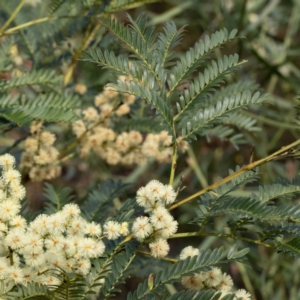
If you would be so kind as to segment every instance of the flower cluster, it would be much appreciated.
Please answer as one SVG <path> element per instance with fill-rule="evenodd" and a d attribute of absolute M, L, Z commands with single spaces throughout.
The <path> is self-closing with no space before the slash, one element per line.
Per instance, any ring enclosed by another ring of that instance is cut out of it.
<path fill-rule="evenodd" d="M 136 200 L 139 205 L 142 206 L 149 216 L 142 216 L 137 218 L 133 223 L 132 230 L 134 237 L 141 242 L 150 236 L 154 240 L 149 245 L 152 257 L 158 258 L 165 257 L 168 253 L 170 249 L 167 240 L 170 236 L 177 232 L 178 224 L 174 219 L 166 208 L 166 207 L 174 202 L 176 198 L 176 193 L 171 185 L 164 185 L 156 180 L 151 180 L 145 187 L 141 187 L 137 192 L 137 196 Z"/>
<path fill-rule="evenodd" d="M 73 123 L 73 131 L 80 142 L 80 153 L 82 157 L 86 157 L 92 151 L 104 160 L 111 165 L 121 164 L 126 165 L 144 165 L 151 157 L 162 163 L 171 161 L 172 153 L 172 137 L 168 135 L 167 131 L 163 131 L 157 134 L 148 134 L 145 138 L 137 131 L 133 130 L 126 132 L 116 133 L 111 127 L 112 121 L 114 117 L 120 117 L 130 112 L 130 105 L 134 103 L 135 99 L 134 95 L 124 94 L 120 95 L 117 91 L 110 87 L 106 87 L 103 92 L 95 97 L 95 107 L 89 107 L 82 111 L 82 119 Z M 187 143 L 178 139 L 179 149 L 184 152 L 187 148 Z M 120 80 L 126 80 L 126 76 L 120 76 Z"/>
<path fill-rule="evenodd" d="M 65 272 L 84 275 L 89 274 L 91 267 L 90 259 L 98 257 L 102 255 L 105 249 L 105 245 L 102 240 L 103 236 L 109 239 L 115 239 L 122 235 L 128 235 L 128 223 L 125 222 L 121 224 L 113 221 L 108 221 L 104 226 L 103 233 L 101 226 L 93 222 L 88 222 L 80 216 L 80 208 L 75 204 L 67 204 L 59 211 L 53 215 L 40 214 L 35 220 L 28 224 L 24 218 L 19 215 L 21 207 L 20 201 L 25 195 L 25 189 L 20 183 L 21 177 L 20 173 L 14 169 L 15 158 L 8 154 L 0 156 L 0 166 L 2 170 L 2 176 L 0 180 L 0 280 L 12 281 L 18 284 L 25 284 L 28 282 L 36 282 L 51 286 L 60 284 L 61 282 L 57 277 L 53 276 L 53 272 L 64 270 Z"/>
<path fill-rule="evenodd" d="M 61 166 L 57 163 L 59 152 L 53 145 L 56 139 L 55 135 L 49 132 L 42 129 L 41 123 L 37 124 L 33 124 L 31 128 L 32 135 L 24 141 L 24 146 L 25 150 L 22 154 L 20 167 L 26 171 L 28 171 L 29 176 L 32 181 L 37 181 L 48 180 L 56 177 L 61 174 Z"/>
<path fill-rule="evenodd" d="M 231 277 L 227 274 L 222 272 L 219 268 L 214 267 L 209 271 L 205 272 L 201 272 L 190 276 L 184 276 L 182 279 L 182 283 L 185 288 L 193 290 L 209 289 L 213 289 L 217 291 L 222 292 L 222 295 L 220 299 L 226 295 L 232 292 L 233 285 L 233 281 Z M 190 257 L 195 256 L 199 254 L 199 249 L 188 246 L 181 251 L 180 256 L 180 260 L 184 260 Z M 246 291 L 242 289 L 235 292 L 235 299 L 250 300 L 252 296 Z"/>

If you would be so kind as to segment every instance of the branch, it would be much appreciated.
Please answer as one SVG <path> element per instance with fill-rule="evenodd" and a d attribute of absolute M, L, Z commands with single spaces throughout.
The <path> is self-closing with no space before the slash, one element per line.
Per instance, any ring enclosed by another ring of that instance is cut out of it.
<path fill-rule="evenodd" d="M 264 246 L 269 248 L 273 248 L 273 246 L 262 242 L 259 240 L 255 240 L 247 238 L 240 237 L 230 234 L 216 233 L 212 233 L 194 232 L 189 232 L 187 233 L 178 233 L 173 235 L 168 239 L 177 238 L 191 237 L 198 236 L 215 236 L 224 238 L 228 238 L 240 240 L 256 244 Z"/>
<path fill-rule="evenodd" d="M 173 184 L 175 173 L 176 167 L 177 151 L 177 144 L 176 139 L 173 143 L 173 152 L 172 157 L 171 168 L 169 184 L 171 187 Z"/>
<path fill-rule="evenodd" d="M 161 259 L 169 262 L 176 263 L 180 260 L 169 258 L 165 257 L 163 258 L 159 258 Z M 147 256 L 152 256 L 151 253 L 144 251 L 138 251 L 136 252 Z"/>
<path fill-rule="evenodd" d="M 14 19 L 19 12 L 23 6 L 25 4 L 26 0 L 21 0 L 19 4 L 13 12 L 9 18 L 6 22 L 2 27 L 0 30 L 0 36 L 3 32 L 9 25 Z"/>
<path fill-rule="evenodd" d="M 176 203 L 169 208 L 169 210 L 172 210 L 200 196 L 207 192 L 211 191 L 220 186 L 228 182 L 242 174 L 256 168 L 257 167 L 264 164 L 274 160 L 283 159 L 287 157 L 290 157 L 290 153 L 289 150 L 300 144 L 300 140 L 294 142 L 287 146 L 283 147 L 279 150 L 268 156 L 255 162 L 249 164 L 243 167 L 234 173 L 219 181 L 209 186 L 190 196 Z"/>

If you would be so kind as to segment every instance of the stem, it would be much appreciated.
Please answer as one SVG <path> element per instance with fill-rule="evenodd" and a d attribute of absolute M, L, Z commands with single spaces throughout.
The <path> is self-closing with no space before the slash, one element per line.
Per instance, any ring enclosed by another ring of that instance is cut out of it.
<path fill-rule="evenodd" d="M 207 192 L 212 190 L 228 182 L 242 174 L 255 168 L 261 165 L 271 161 L 283 158 L 285 158 L 285 155 L 288 154 L 287 151 L 300 144 L 300 140 L 297 140 L 289 145 L 281 148 L 281 149 L 266 157 L 255 162 L 249 164 L 243 167 L 239 170 L 234 173 L 215 183 L 186 198 L 176 203 L 169 208 L 169 210 L 172 210 L 182 205 L 183 204 L 188 202 Z M 283 155 L 280 158 L 279 155 Z"/>
<path fill-rule="evenodd" d="M 99 8 L 95 10 L 95 13 L 91 18 L 87 26 L 87 29 L 79 47 L 78 48 L 72 58 L 71 64 L 70 64 L 68 69 L 64 77 L 64 86 L 66 86 L 69 82 L 76 67 L 78 63 L 78 59 L 82 56 L 81 55 L 82 50 L 86 49 L 88 46 L 90 42 L 94 37 L 100 28 L 102 24 L 97 24 L 93 29 L 94 18 L 96 15 Z"/>
<path fill-rule="evenodd" d="M 121 245 L 127 242 L 128 241 L 129 241 L 133 238 L 133 234 L 131 234 L 129 235 L 123 239 L 119 245 Z"/>
<path fill-rule="evenodd" d="M 39 19 L 33 20 L 27 22 L 11 28 L 2 33 L 0 30 L 0 36 L 11 34 L 12 34 L 21 29 L 32 26 L 33 25 L 45 22 L 59 19 L 72 18 L 78 18 L 83 16 L 78 15 L 76 16 L 60 16 L 48 17 L 44 17 Z"/>
<path fill-rule="evenodd" d="M 75 156 L 75 153 L 71 153 L 65 156 L 61 159 L 57 161 L 57 164 L 59 164 L 70 159 L 71 158 Z"/>
<path fill-rule="evenodd" d="M 19 139 L 14 142 L 11 146 L 4 148 L 4 150 L 2 151 L 0 151 L 0 155 L 7 153 L 8 153 L 14 148 L 17 146 L 29 136 L 30 136 L 30 134 L 26 134 L 26 135 Z"/>
<path fill-rule="evenodd" d="M 251 295 L 251 299 L 253 300 L 257 300 L 257 298 L 255 296 L 255 290 L 252 284 L 248 274 L 246 270 L 246 268 L 244 264 L 242 263 L 236 263 L 237 267 L 238 268 L 244 283 L 247 290 Z"/>
<path fill-rule="evenodd" d="M 10 247 L 9 249 L 9 251 L 10 265 L 13 266 L 14 264 L 13 255 L 13 251 Z"/>
<path fill-rule="evenodd" d="M 214 236 L 218 237 L 235 239 L 244 241 L 260 245 L 271 248 L 273 248 L 273 246 L 262 242 L 259 240 L 254 240 L 252 239 L 235 236 L 231 234 L 215 233 L 194 232 L 189 232 L 187 233 L 178 233 L 173 235 L 168 239 L 177 238 L 193 237 L 198 236 Z"/>
<path fill-rule="evenodd" d="M 13 12 L 9 18 L 6 22 L 2 27 L 0 30 L 0 35 L 2 34 L 5 29 L 6 29 L 16 16 L 19 12 L 23 6 L 25 4 L 26 0 L 21 0 L 19 4 Z"/>
<path fill-rule="evenodd" d="M 203 172 L 202 172 L 201 168 L 198 163 L 197 159 L 193 150 L 191 146 L 189 146 L 187 151 L 190 158 L 190 159 L 188 162 L 189 166 L 192 168 L 196 175 L 203 188 L 207 187 L 208 185 L 208 183 Z"/>
<path fill-rule="evenodd" d="M 238 32 L 241 32 L 243 28 L 243 25 L 245 17 L 247 2 L 247 0 L 243 0 L 243 2 L 242 6 L 239 20 L 238 25 Z M 238 53 L 240 57 L 242 53 L 242 48 L 243 46 L 241 38 L 239 41 L 239 46 Z"/>
<path fill-rule="evenodd" d="M 70 154 L 68 154 L 69 151 L 73 149 L 84 139 L 88 132 L 105 120 L 101 118 L 93 124 L 88 128 L 86 130 L 81 136 L 76 139 L 68 146 L 61 152 L 59 157 L 60 157 L 59 161 L 63 161 L 67 160 Z"/>
<path fill-rule="evenodd" d="M 175 174 L 176 166 L 177 150 L 177 144 L 176 139 L 173 144 L 173 153 L 172 157 L 171 168 L 169 184 L 171 187 L 173 184 Z"/>
<path fill-rule="evenodd" d="M 141 105 L 139 113 L 140 118 L 141 117 L 143 117 L 146 104 L 146 102 L 143 98 L 141 101 Z"/>
<path fill-rule="evenodd" d="M 160 259 L 174 263 L 176 263 L 180 260 L 168 258 L 166 257 L 164 257 L 162 258 L 158 258 Z M 138 253 L 148 256 L 152 256 L 151 253 L 144 251 L 137 251 Z"/>
<path fill-rule="evenodd" d="M 299 129 L 299 125 L 296 125 L 287 123 L 287 121 L 279 121 L 271 119 L 268 118 L 263 116 L 257 115 L 251 112 L 247 111 L 243 111 L 243 113 L 244 115 L 252 117 L 259 121 L 263 122 L 263 123 L 278 127 L 278 128 L 289 129 Z"/>

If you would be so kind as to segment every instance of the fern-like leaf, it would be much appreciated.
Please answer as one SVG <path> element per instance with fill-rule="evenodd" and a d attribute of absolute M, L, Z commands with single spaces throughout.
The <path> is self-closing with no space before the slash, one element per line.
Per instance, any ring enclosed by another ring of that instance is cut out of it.
<path fill-rule="evenodd" d="M 157 273 L 154 279 L 153 287 L 151 289 L 148 285 L 148 280 L 146 280 L 138 286 L 137 290 L 132 293 L 128 293 L 127 300 L 149 299 L 153 299 L 154 295 L 164 289 L 164 285 L 171 282 L 180 281 L 182 276 L 186 276 L 192 274 L 201 270 L 208 270 L 212 266 L 216 264 L 221 262 L 223 257 L 223 248 L 212 250 L 201 251 L 198 255 L 179 262 Z"/>
<path fill-rule="evenodd" d="M 213 137 L 217 137 L 222 141 L 228 141 L 237 149 L 238 149 L 238 145 L 247 143 L 242 133 L 239 133 L 235 134 L 234 129 L 224 125 L 219 125 L 217 126 L 209 129 L 205 131 L 205 135 L 209 143 L 210 141 L 210 137 L 215 136 Z"/>
<path fill-rule="evenodd" d="M 138 214 L 138 213 L 142 214 L 142 208 L 138 206 L 136 200 L 134 199 L 127 199 L 123 204 L 120 209 L 117 210 L 112 217 L 113 220 L 119 223 L 126 222 L 130 222 L 135 217 L 133 216 Z"/>
<path fill-rule="evenodd" d="M 281 218 L 290 222 L 296 223 L 300 223 L 300 205 L 284 205 L 284 204 L 277 207 L 276 208 L 274 212 L 274 214 Z"/>
<path fill-rule="evenodd" d="M 242 185 L 256 181 L 260 177 L 257 175 L 258 169 L 246 172 L 238 176 L 231 181 L 215 189 L 214 189 L 213 193 L 208 192 L 201 196 L 201 200 L 198 201 L 198 206 L 196 209 L 197 218 L 193 219 L 190 223 L 194 224 L 198 224 L 198 225 L 203 227 L 211 218 L 215 217 L 216 210 L 218 210 L 219 201 L 220 203 L 222 200 L 231 194 L 229 193 L 237 189 Z M 233 170 L 229 170 L 229 174 L 233 174 L 234 172 Z M 240 168 L 238 165 L 236 169 L 237 172 Z"/>
<path fill-rule="evenodd" d="M 117 90 L 118 92 L 131 94 L 146 100 L 149 104 L 153 106 L 161 116 L 164 122 L 163 123 L 166 127 L 165 129 L 175 138 L 173 130 L 173 119 L 170 108 L 169 104 L 154 91 L 135 82 L 123 82 L 118 79 L 118 84 L 107 84 Z"/>
<path fill-rule="evenodd" d="M 10 300 L 14 300 L 18 299 L 23 300 L 27 299 L 42 300 L 54 300 L 54 293 L 48 290 L 47 286 L 35 283 L 27 283 L 26 286 L 22 285 L 16 285 L 15 290 L 10 292 L 5 295 L 5 299 Z"/>
<path fill-rule="evenodd" d="M 177 292 L 171 295 L 167 296 L 163 298 L 152 298 L 155 300 L 182 300 L 219 300 L 221 296 L 221 293 L 219 292 L 214 291 L 210 290 L 205 291 L 201 291 L 183 290 L 184 291 Z M 235 296 L 234 294 L 229 294 L 225 295 L 227 296 L 226 300 L 233 300 Z M 226 299 L 223 296 L 222 299 Z"/>
<path fill-rule="evenodd" d="M 218 121 L 227 116 L 233 111 L 238 109 L 245 108 L 251 104 L 259 104 L 267 99 L 267 94 L 260 96 L 260 92 L 257 92 L 252 96 L 250 91 L 244 91 L 243 93 L 239 93 L 230 97 L 227 97 L 220 101 L 214 106 L 206 108 L 198 113 L 191 121 L 187 122 L 186 127 L 182 128 L 182 135 L 183 139 L 188 140 L 192 138 L 196 139 L 196 135 L 202 135 L 205 130 L 210 127 Z"/>
<path fill-rule="evenodd" d="M 53 86 L 57 84 L 57 83 L 61 81 L 61 76 L 58 76 L 55 71 L 51 70 L 32 70 L 34 71 L 24 73 L 22 74 L 18 77 L 14 77 L 13 79 L 5 81 L 0 82 L 0 91 L 5 91 L 14 88 L 19 88 L 23 86 L 30 85 L 46 85 Z"/>
<path fill-rule="evenodd" d="M 225 121 L 224 123 L 226 124 L 233 125 L 238 128 L 244 130 L 251 132 L 254 132 L 261 131 L 261 128 L 256 126 L 257 120 L 250 117 L 246 116 L 242 113 L 236 112 L 237 113 L 232 113 Z"/>
<path fill-rule="evenodd" d="M 182 37 L 184 31 L 184 27 L 182 27 L 178 31 L 174 22 L 170 22 L 165 24 L 164 29 L 164 33 L 162 32 L 158 34 L 157 48 L 160 53 L 161 53 L 160 57 L 162 58 L 160 62 L 161 66 L 167 67 L 173 64 L 173 63 L 169 62 L 174 58 L 174 56 L 171 51 L 174 48 L 179 44 Z"/>
<path fill-rule="evenodd" d="M 115 289 L 117 285 L 124 282 L 124 278 L 128 275 L 128 270 L 130 266 L 136 255 L 136 247 L 135 247 L 131 244 L 127 244 L 126 246 L 126 250 L 121 253 L 121 254 L 114 256 L 112 265 L 111 266 L 111 272 L 108 273 L 105 279 L 105 281 L 102 287 L 101 291 L 105 299 L 115 296 L 114 292 L 121 292 L 121 290 Z"/>
<path fill-rule="evenodd" d="M 46 202 L 46 207 L 45 212 L 50 215 L 59 211 L 63 208 L 63 206 L 71 202 L 74 198 L 74 196 L 69 194 L 72 192 L 72 189 L 68 187 L 60 187 L 54 188 L 51 184 L 47 183 L 45 183 L 44 194 L 45 196 L 49 201 Z"/>
<path fill-rule="evenodd" d="M 196 78 L 189 84 L 189 89 L 185 89 L 183 93 L 180 97 L 180 102 L 177 102 L 177 107 L 178 113 L 175 117 L 176 120 L 181 117 L 188 110 L 192 109 L 194 103 L 202 98 L 207 96 L 209 92 L 215 91 L 215 88 L 220 86 L 220 83 L 224 82 L 225 77 L 235 68 L 241 64 L 238 60 L 239 58 L 237 54 L 234 55 L 226 56 L 219 58 L 217 62 L 213 60 L 204 71 L 203 73 L 200 72 Z"/>
<path fill-rule="evenodd" d="M 203 63 L 207 56 L 217 48 L 234 38 L 238 30 L 232 30 L 229 35 L 227 30 L 223 29 L 212 34 L 211 37 L 205 35 L 205 39 L 195 44 L 194 48 L 191 48 L 177 63 L 175 67 L 171 70 L 171 74 L 169 80 L 168 79 L 169 90 L 168 94 L 170 95 L 182 82 L 185 79 Z"/>
<path fill-rule="evenodd" d="M 128 48 L 133 52 L 135 57 L 140 60 L 140 61 L 149 71 L 154 76 L 159 88 L 162 88 L 164 81 L 165 83 L 166 75 L 164 69 L 160 67 L 157 63 L 156 55 L 157 57 L 157 51 L 149 51 L 149 47 L 148 42 L 145 42 L 142 36 L 136 32 L 134 27 L 130 28 L 125 26 L 118 21 L 111 18 L 102 18 L 101 22 L 104 26 L 121 40 L 125 45 Z"/>
<path fill-rule="evenodd" d="M 264 228 L 262 234 L 260 234 L 262 238 L 262 240 L 271 239 L 275 239 L 279 237 L 284 237 L 294 235 L 300 235 L 300 226 L 298 225 L 292 225 L 286 222 L 284 222 L 283 225 L 275 225 L 271 226 L 268 228 Z"/>
<path fill-rule="evenodd" d="M 22 201 L 21 199 L 21 207 L 20 214 L 25 218 L 28 223 L 32 221 L 37 217 L 38 213 L 37 211 L 32 211 L 34 210 L 30 209 L 30 204 L 25 197 Z"/>
<path fill-rule="evenodd" d="M 7 96 L 0 99 L 0 116 L 5 118 L 18 124 L 23 125 L 28 123 L 35 119 L 40 120 L 61 122 L 59 121 L 68 122 L 74 121 L 78 118 L 75 113 L 75 107 L 78 103 L 78 97 L 71 95 L 61 95 L 54 93 L 49 93 L 44 95 L 42 94 L 33 99 L 27 99 L 18 95 L 11 98 L 11 96 Z"/>
<path fill-rule="evenodd" d="M 53 299 L 59 300 L 63 300 L 67 299 L 74 300 L 80 300 L 84 299 L 86 292 L 87 287 L 86 284 L 85 278 L 83 276 L 65 273 L 66 272 L 62 271 L 55 275 L 61 280 L 62 284 L 58 286 L 54 286 L 55 290 L 54 292 L 55 294 L 55 298 Z"/>
<path fill-rule="evenodd" d="M 155 40 L 157 35 L 153 33 L 155 28 L 155 26 L 146 26 L 147 20 L 144 15 L 145 14 L 140 14 L 136 20 L 133 20 L 131 16 L 127 13 L 126 15 L 128 20 L 129 20 L 131 26 L 134 30 L 134 34 L 138 35 L 142 38 L 143 42 L 147 44 L 148 50 L 149 52 L 152 48 L 151 47 L 153 44 Z"/>
<path fill-rule="evenodd" d="M 270 221 L 274 219 L 274 207 L 267 206 L 266 204 L 259 201 L 253 199 L 247 198 L 238 197 L 238 198 L 229 197 L 218 202 L 216 206 L 211 210 L 214 212 L 224 212 L 237 214 L 239 218 L 249 218 L 258 219 L 266 221 Z"/>
<path fill-rule="evenodd" d="M 297 237 L 293 239 L 286 243 L 281 243 L 277 241 L 277 251 L 280 252 L 288 252 L 292 255 L 296 257 L 300 257 L 300 237 Z"/>
<path fill-rule="evenodd" d="M 207 100 L 203 101 L 197 103 L 199 107 L 208 107 L 227 97 L 231 96 L 233 94 L 242 93 L 244 90 L 248 90 L 252 92 L 260 90 L 258 84 L 251 80 L 241 80 L 234 83 L 232 83 L 221 89 L 220 89 L 213 94 L 209 94 Z"/>
<path fill-rule="evenodd" d="M 119 55 L 117 58 L 114 53 L 107 50 L 102 51 L 98 48 L 95 50 L 92 48 L 87 51 L 83 51 L 82 55 L 84 56 L 82 60 L 91 62 L 99 64 L 105 68 L 109 68 L 114 71 L 120 74 L 128 76 L 132 80 L 136 80 L 142 83 L 142 78 L 143 74 L 140 67 L 134 60 L 130 61 L 129 60 L 127 55 Z"/>
<path fill-rule="evenodd" d="M 278 198 L 290 199 L 292 197 L 300 194 L 300 175 L 298 175 L 290 181 L 286 179 L 279 178 L 277 182 L 271 185 L 264 185 L 262 188 L 260 185 L 258 193 L 252 194 L 253 198 L 258 200 L 262 202 L 267 202 L 273 199 Z"/>
<path fill-rule="evenodd" d="M 128 186 L 128 184 L 122 184 L 121 181 L 114 182 L 112 179 L 110 179 L 98 185 L 97 188 L 90 193 L 87 200 L 83 203 L 82 211 L 88 221 L 97 221 L 105 216 L 108 207 L 111 203 L 115 197 L 117 197 L 122 190 Z"/>

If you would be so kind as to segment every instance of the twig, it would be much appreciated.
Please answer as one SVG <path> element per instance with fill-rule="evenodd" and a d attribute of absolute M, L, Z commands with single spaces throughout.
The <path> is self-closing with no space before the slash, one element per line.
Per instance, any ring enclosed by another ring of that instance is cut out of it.
<path fill-rule="evenodd" d="M 255 162 L 249 164 L 243 167 L 234 173 L 215 183 L 186 198 L 172 205 L 168 210 L 172 210 L 198 197 L 203 194 L 216 188 L 228 182 L 242 174 L 256 168 L 257 167 L 264 164 L 278 159 L 278 158 L 282 159 L 287 157 L 289 154 L 288 150 L 289 150 L 300 144 L 300 140 L 296 140 L 298 141 L 294 142 L 287 146 L 283 147 L 279 150 L 268 156 Z"/>

